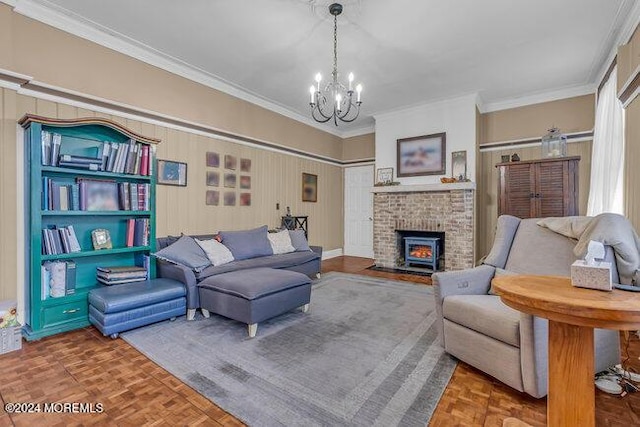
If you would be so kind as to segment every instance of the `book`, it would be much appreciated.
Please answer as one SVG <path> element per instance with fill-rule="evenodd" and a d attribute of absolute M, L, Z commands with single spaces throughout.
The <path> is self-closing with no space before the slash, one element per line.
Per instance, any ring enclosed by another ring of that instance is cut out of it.
<path fill-rule="evenodd" d="M 68 211 L 69 209 L 69 189 L 67 185 L 61 185 L 59 188 L 59 198 L 60 208 L 58 208 L 62 211 Z"/>
<path fill-rule="evenodd" d="M 100 164 L 96 163 L 81 163 L 71 162 L 60 160 L 58 166 L 70 168 L 84 169 L 92 171 L 98 171 L 100 168 Z"/>
<path fill-rule="evenodd" d="M 113 172 L 118 150 L 118 144 L 114 142 L 110 144 L 110 151 L 108 156 L 107 171 L 112 172 Z"/>
<path fill-rule="evenodd" d="M 51 210 L 60 210 L 60 184 L 54 181 L 50 181 L 51 183 L 51 193 L 50 191 L 51 199 L 50 206 Z"/>
<path fill-rule="evenodd" d="M 126 236 L 126 246 L 128 247 L 132 247 L 134 243 L 134 238 L 135 220 L 133 219 L 128 219 L 127 221 Z"/>
<path fill-rule="evenodd" d="M 141 162 L 142 154 L 142 144 L 139 143 L 135 146 L 137 147 L 136 152 L 136 157 L 135 162 L 134 169 L 132 173 L 135 174 L 139 175 L 140 173 Z"/>
<path fill-rule="evenodd" d="M 84 156 L 80 156 L 68 154 L 61 154 L 59 162 L 65 162 L 79 164 L 92 164 L 101 165 L 102 160 L 99 158 L 90 157 Z"/>
<path fill-rule="evenodd" d="M 58 166 L 59 156 L 62 137 L 60 134 L 54 133 L 53 132 L 52 139 L 51 154 L 50 163 L 48 163 L 52 166 Z"/>
<path fill-rule="evenodd" d="M 130 210 L 138 210 L 138 185 L 135 183 L 130 183 Z"/>
<path fill-rule="evenodd" d="M 52 136 L 50 132 L 42 130 L 41 133 L 41 163 L 44 167 L 50 165 L 51 151 L 51 144 Z"/>
<path fill-rule="evenodd" d="M 69 260 L 64 263 L 66 268 L 65 273 L 65 295 L 71 295 L 75 294 L 76 282 L 76 262 Z"/>
<path fill-rule="evenodd" d="M 135 265 L 141 267 L 145 268 L 146 272 L 146 279 L 148 280 L 150 279 L 151 263 L 150 256 L 145 254 L 139 253 L 134 255 L 134 259 Z"/>
<path fill-rule="evenodd" d="M 97 280 L 101 283 L 108 285 L 122 284 L 135 282 L 144 281 L 147 279 L 144 277 L 128 279 L 115 280 L 111 280 L 105 279 L 101 277 L 97 277 Z"/>
<path fill-rule="evenodd" d="M 41 299 L 44 300 L 48 298 L 50 293 L 50 283 L 51 275 L 49 266 L 50 262 L 46 262 L 41 265 Z"/>
<path fill-rule="evenodd" d="M 114 266 L 100 267 L 96 267 L 96 270 L 101 272 L 108 273 L 121 273 L 125 272 L 127 273 L 144 271 L 144 268 L 140 267 L 133 265 L 135 266 Z"/>
<path fill-rule="evenodd" d="M 101 165 L 100 170 L 102 171 L 106 171 L 107 169 L 108 160 L 110 152 L 110 148 L 111 146 L 110 142 L 103 142 L 103 144 L 101 152 Z"/>
<path fill-rule="evenodd" d="M 73 225 L 70 225 L 66 227 L 66 228 L 69 235 L 70 246 L 71 248 L 71 252 L 81 252 L 81 247 L 77 238 Z"/>
<path fill-rule="evenodd" d="M 70 198 L 71 204 L 71 209 L 74 210 L 78 210 L 80 209 L 79 198 L 79 187 L 77 183 L 74 183 L 69 186 L 71 194 Z"/>
<path fill-rule="evenodd" d="M 146 270 L 142 271 L 129 273 L 111 273 L 97 272 L 97 277 L 103 278 L 105 280 L 118 280 L 131 279 L 146 278 Z"/>
<path fill-rule="evenodd" d="M 140 175 L 148 176 L 149 175 L 148 171 L 149 153 L 149 146 L 145 144 L 145 145 L 142 146 L 142 153 L 140 171 Z"/>
<path fill-rule="evenodd" d="M 66 292 L 66 262 L 55 261 L 50 263 L 49 266 L 51 274 L 50 283 L 50 296 L 54 298 L 61 297 L 65 296 Z"/>

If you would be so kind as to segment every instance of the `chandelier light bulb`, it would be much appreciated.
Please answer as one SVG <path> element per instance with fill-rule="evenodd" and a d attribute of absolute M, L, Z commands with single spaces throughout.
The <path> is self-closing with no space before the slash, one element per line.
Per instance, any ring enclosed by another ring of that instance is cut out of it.
<path fill-rule="evenodd" d="M 342 95 L 338 93 L 337 95 L 336 93 L 336 106 L 338 112 L 339 110 L 340 112 L 341 108 Z"/>
<path fill-rule="evenodd" d="M 315 93 L 315 89 L 313 85 L 312 84 L 309 88 L 310 96 L 311 97 L 310 102 L 312 104 L 314 104 L 315 98 L 314 100 Z"/>
<path fill-rule="evenodd" d="M 321 73 L 317 73 L 315 77 L 315 80 L 317 84 L 317 90 L 320 91 L 320 83 L 322 79 Z"/>
<path fill-rule="evenodd" d="M 361 84 L 359 84 L 356 86 L 357 98 L 357 102 L 361 102 L 361 94 L 363 87 Z"/>
<path fill-rule="evenodd" d="M 350 92 L 352 89 L 352 84 L 354 80 L 354 75 L 351 71 L 348 76 L 348 80 L 349 84 L 348 89 Z"/>

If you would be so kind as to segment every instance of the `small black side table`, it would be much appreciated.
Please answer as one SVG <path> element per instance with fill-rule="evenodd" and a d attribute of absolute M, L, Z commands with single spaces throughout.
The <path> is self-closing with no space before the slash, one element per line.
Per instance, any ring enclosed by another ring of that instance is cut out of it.
<path fill-rule="evenodd" d="M 308 240 L 308 216 L 281 216 L 281 226 L 289 230 L 301 229 L 305 232 L 305 236 Z"/>

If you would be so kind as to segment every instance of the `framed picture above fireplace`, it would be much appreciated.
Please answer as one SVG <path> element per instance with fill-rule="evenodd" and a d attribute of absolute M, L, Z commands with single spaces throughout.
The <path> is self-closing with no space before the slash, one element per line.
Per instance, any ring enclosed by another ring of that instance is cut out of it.
<path fill-rule="evenodd" d="M 401 139 L 397 139 L 397 177 L 404 177 L 434 175 L 442 175 L 446 173 L 446 132 Z"/>

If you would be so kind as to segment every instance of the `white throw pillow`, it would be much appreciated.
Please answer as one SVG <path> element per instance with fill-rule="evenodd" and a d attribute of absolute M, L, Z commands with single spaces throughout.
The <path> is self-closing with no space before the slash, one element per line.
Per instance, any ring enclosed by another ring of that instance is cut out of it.
<path fill-rule="evenodd" d="M 296 251 L 292 243 L 288 230 L 284 230 L 274 233 L 268 233 L 268 238 L 272 248 L 274 254 L 283 254 L 292 252 Z"/>
<path fill-rule="evenodd" d="M 229 249 L 221 243 L 214 239 L 206 240 L 201 240 L 195 239 L 198 245 L 202 248 L 206 255 L 214 266 L 218 266 L 234 261 L 233 255 Z"/>

